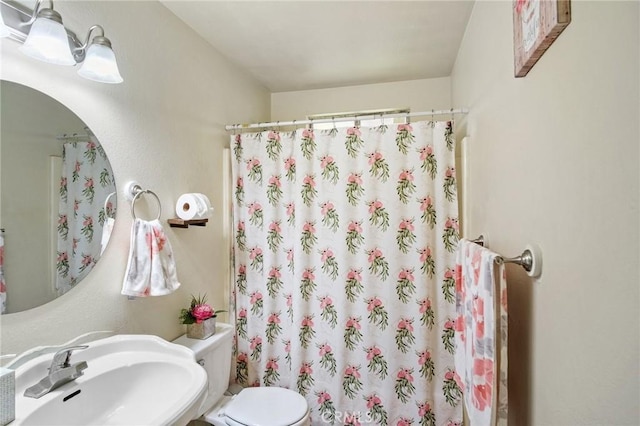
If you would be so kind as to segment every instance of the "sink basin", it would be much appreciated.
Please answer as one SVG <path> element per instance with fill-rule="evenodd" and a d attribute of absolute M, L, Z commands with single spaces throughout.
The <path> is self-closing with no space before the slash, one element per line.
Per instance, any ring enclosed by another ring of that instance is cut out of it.
<path fill-rule="evenodd" d="M 206 394 L 207 378 L 205 370 L 197 364 L 193 352 L 185 347 L 168 342 L 156 336 L 146 335 L 118 335 L 88 343 L 88 349 L 73 351 L 71 363 L 86 361 L 88 366 L 83 375 L 74 381 L 65 384 L 38 399 L 23 396 L 25 389 L 47 375 L 53 354 L 42 355 L 27 362 L 16 370 L 16 419 L 10 425 L 184 425 L 197 416 L 197 411 Z"/>

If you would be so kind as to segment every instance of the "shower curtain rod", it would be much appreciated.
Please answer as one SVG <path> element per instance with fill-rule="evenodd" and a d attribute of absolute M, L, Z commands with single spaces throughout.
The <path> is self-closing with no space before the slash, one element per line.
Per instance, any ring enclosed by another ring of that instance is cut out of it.
<path fill-rule="evenodd" d="M 436 110 L 421 112 L 384 114 L 386 113 L 366 113 L 363 115 L 356 114 L 349 116 L 342 116 L 334 118 L 311 119 L 287 121 L 265 122 L 261 122 L 249 124 L 234 124 L 225 126 L 225 130 L 237 130 L 259 128 L 266 128 L 303 125 L 309 124 L 330 123 L 359 120 L 366 120 L 380 118 L 384 116 L 386 118 L 393 118 L 423 116 L 431 116 L 451 114 L 468 114 L 468 108 L 452 109 L 446 110 Z"/>

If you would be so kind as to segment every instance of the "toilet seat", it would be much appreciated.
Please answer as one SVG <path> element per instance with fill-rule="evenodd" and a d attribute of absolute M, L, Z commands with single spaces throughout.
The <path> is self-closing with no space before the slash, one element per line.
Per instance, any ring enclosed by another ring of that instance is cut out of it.
<path fill-rule="evenodd" d="M 308 405 L 304 397 L 296 392 L 288 389 L 277 387 L 255 387 L 242 390 L 229 404 L 225 411 L 226 423 L 233 426 L 258 426 L 262 425 L 279 426 L 290 426 L 304 424 L 309 415 Z"/>

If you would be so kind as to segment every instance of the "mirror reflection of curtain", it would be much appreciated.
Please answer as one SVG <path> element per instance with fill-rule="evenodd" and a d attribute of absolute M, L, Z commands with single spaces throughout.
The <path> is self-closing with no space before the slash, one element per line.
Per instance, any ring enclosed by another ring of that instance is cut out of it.
<path fill-rule="evenodd" d="M 105 154 L 102 148 L 92 137 L 88 142 L 70 142 L 64 144 L 62 172 L 60 184 L 60 199 L 58 219 L 58 241 L 56 265 L 57 270 L 56 289 L 58 296 L 66 293 L 89 272 L 98 259 L 101 253 L 103 227 L 108 217 L 113 217 L 112 204 L 102 204 L 109 194 L 115 191 L 114 179 Z"/>

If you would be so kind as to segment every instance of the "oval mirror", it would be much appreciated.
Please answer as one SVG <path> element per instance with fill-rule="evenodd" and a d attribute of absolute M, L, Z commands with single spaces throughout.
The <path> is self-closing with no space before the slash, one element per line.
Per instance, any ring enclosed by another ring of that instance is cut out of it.
<path fill-rule="evenodd" d="M 87 276 L 98 260 L 108 241 L 115 217 L 116 188 L 111 167 L 102 147 L 85 123 L 64 105 L 44 93 L 13 82 L 0 81 L 0 300 L 5 313 L 13 313 L 33 308 L 48 302 L 72 289 Z"/>

